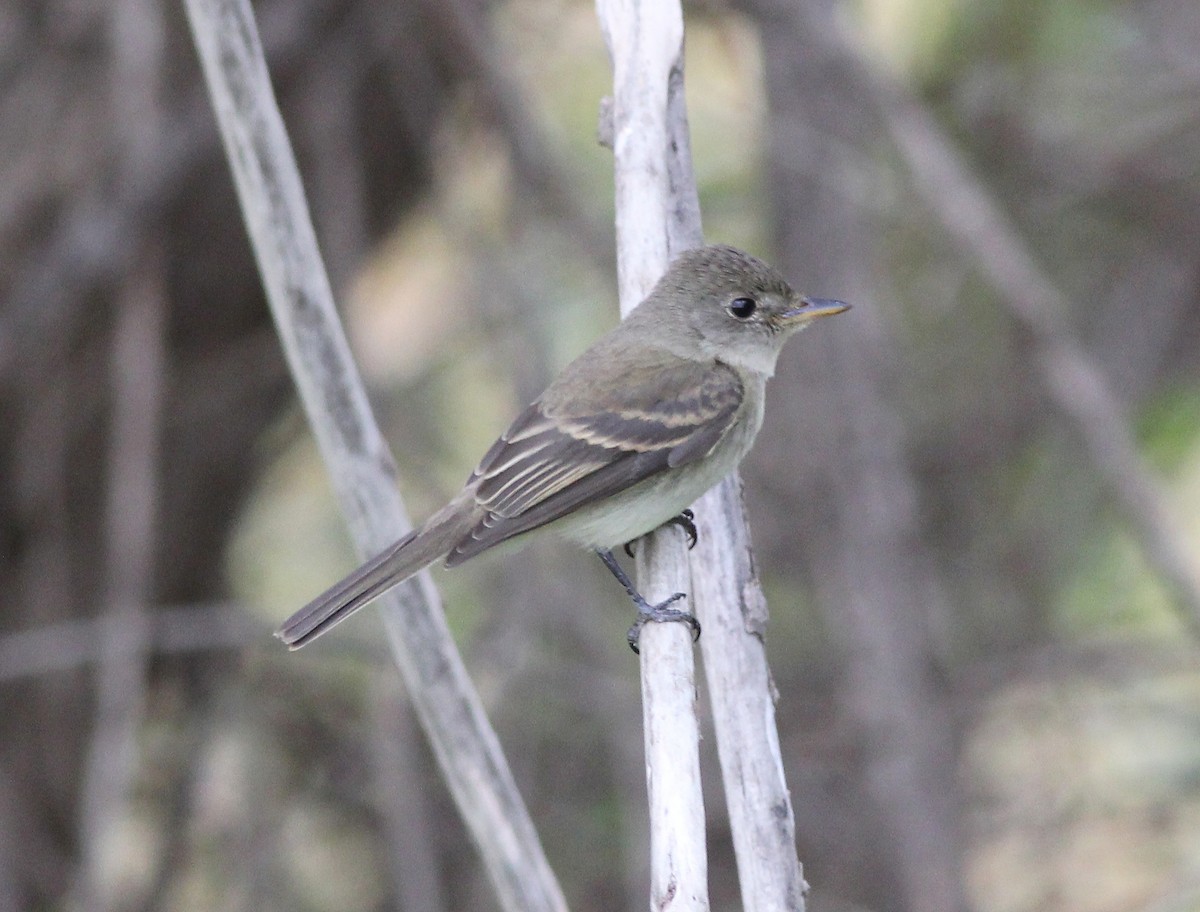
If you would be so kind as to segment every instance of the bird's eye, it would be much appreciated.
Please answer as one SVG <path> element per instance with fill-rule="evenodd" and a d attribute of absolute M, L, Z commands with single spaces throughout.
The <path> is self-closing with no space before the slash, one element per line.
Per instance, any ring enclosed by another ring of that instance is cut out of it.
<path fill-rule="evenodd" d="M 734 317 L 740 320 L 745 320 L 750 318 L 757 310 L 757 303 L 753 298 L 745 297 L 738 297 L 731 301 L 726 310 Z"/>

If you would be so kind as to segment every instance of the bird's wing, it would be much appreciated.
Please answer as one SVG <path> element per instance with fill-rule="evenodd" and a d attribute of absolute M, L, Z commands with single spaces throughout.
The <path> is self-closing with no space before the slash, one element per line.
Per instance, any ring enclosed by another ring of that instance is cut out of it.
<path fill-rule="evenodd" d="M 594 361 L 585 369 L 589 384 L 556 384 L 523 412 L 484 457 L 467 484 L 484 513 L 478 525 L 448 553 L 449 567 L 516 535 L 554 521 L 579 508 L 619 492 L 659 472 L 693 462 L 709 453 L 728 429 L 743 400 L 743 386 L 736 372 L 719 362 L 700 363 L 665 354 L 648 364 L 643 354 L 635 368 L 623 366 L 620 359 Z"/>

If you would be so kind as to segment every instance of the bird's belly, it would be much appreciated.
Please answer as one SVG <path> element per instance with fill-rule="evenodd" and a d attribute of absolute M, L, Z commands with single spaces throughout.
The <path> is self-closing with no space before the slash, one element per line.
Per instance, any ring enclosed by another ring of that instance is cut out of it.
<path fill-rule="evenodd" d="M 714 484 L 717 479 L 703 484 L 686 484 L 684 479 L 667 480 L 659 483 L 654 479 L 641 483 L 628 491 L 607 499 L 604 503 L 581 510 L 563 520 L 562 535 L 589 548 L 612 548 L 637 538 L 656 528 L 678 514 Z"/>

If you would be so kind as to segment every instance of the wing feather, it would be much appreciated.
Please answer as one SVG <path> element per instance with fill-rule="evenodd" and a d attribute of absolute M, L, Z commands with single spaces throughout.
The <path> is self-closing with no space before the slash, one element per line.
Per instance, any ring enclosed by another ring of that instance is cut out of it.
<path fill-rule="evenodd" d="M 743 388 L 737 373 L 720 362 L 699 363 L 667 356 L 651 370 L 619 371 L 610 379 L 601 374 L 591 395 L 574 390 L 567 396 L 552 388 L 523 412 L 487 453 L 467 483 L 484 512 L 482 520 L 450 552 L 446 564 L 454 565 L 509 538 L 561 518 L 576 509 L 619 492 L 662 471 L 700 459 L 713 449 L 729 428 L 743 400 Z"/>

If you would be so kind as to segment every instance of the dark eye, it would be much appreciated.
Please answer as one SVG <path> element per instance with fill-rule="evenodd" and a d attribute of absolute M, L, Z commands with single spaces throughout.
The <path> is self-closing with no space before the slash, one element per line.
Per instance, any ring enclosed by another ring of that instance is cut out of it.
<path fill-rule="evenodd" d="M 734 317 L 740 320 L 745 320 L 751 317 L 757 310 L 757 303 L 753 298 L 745 297 L 739 297 L 731 301 L 727 308 L 728 312 Z"/>

